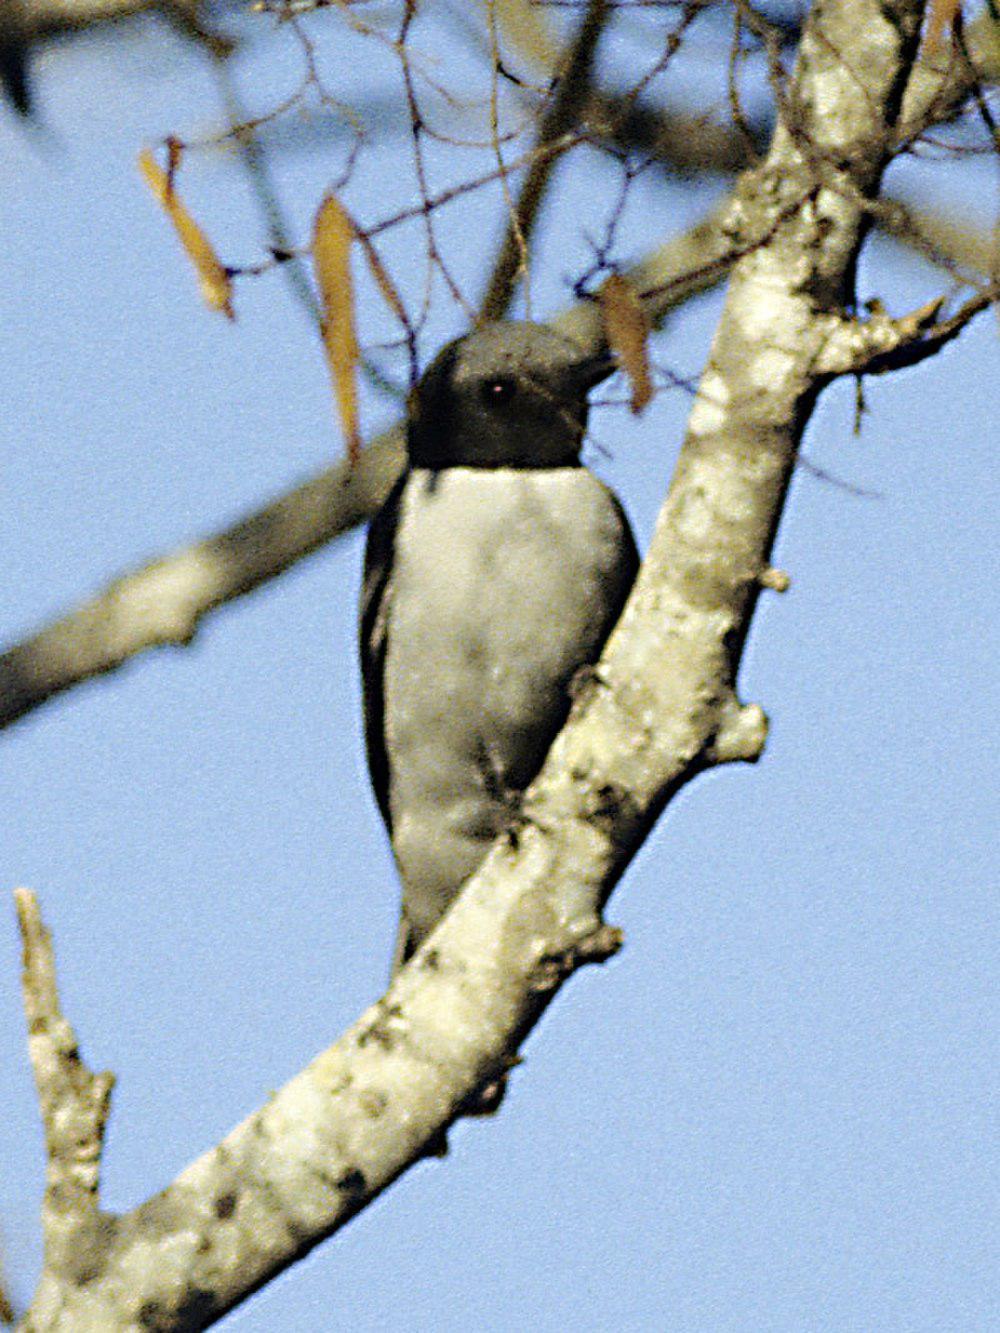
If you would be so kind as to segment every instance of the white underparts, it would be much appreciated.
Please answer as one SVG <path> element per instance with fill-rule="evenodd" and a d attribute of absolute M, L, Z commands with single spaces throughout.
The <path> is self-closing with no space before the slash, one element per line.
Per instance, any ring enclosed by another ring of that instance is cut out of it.
<path fill-rule="evenodd" d="M 567 711 L 567 686 L 579 667 L 596 659 L 622 601 L 630 568 L 625 522 L 609 490 L 585 468 L 526 470 L 450 468 L 437 472 L 413 470 L 401 498 L 392 567 L 384 680 L 385 728 L 394 849 L 404 885 L 404 913 L 417 941 L 433 926 L 466 878 L 475 870 L 496 834 L 511 821 L 519 794 L 537 771 Z"/>

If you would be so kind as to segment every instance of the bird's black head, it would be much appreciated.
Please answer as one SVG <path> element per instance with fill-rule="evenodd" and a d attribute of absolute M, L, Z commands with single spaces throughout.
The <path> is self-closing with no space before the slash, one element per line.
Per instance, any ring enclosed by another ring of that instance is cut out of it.
<path fill-rule="evenodd" d="M 409 460 L 414 467 L 546 468 L 576 465 L 587 423 L 587 392 L 616 368 L 609 355 L 586 356 L 577 345 L 546 327 L 528 322 L 495 322 L 449 343 L 428 367 L 411 397 L 408 431 Z"/>

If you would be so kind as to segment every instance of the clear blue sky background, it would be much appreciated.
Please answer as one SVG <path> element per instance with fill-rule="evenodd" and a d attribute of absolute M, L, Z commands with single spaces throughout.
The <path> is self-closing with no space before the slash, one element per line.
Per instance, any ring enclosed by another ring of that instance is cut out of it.
<path fill-rule="evenodd" d="M 762 763 L 702 778 L 676 801 L 621 884 L 608 915 L 627 932 L 622 956 L 573 980 L 532 1038 L 500 1117 L 456 1128 L 447 1162 L 420 1165 L 346 1230 L 224 1321 L 242 1333 L 486 1329 L 871 1330 L 939 1333 L 1000 1328 L 997 1285 L 995 539 L 998 410 L 996 323 L 987 317 L 930 365 L 869 386 L 865 430 L 853 439 L 850 385 L 825 396 L 806 440 L 813 461 L 881 497 L 865 499 L 800 472 L 776 552 L 793 589 L 762 601 L 741 677 L 742 696 L 766 706 L 774 728 Z M 191 648 L 154 653 L 49 705 L 2 737 L 0 880 L 34 886 L 55 934 L 64 1000 L 90 1062 L 119 1075 L 106 1159 L 105 1204 L 125 1210 L 163 1185 L 321 1049 L 381 990 L 393 937 L 397 886 L 363 765 L 354 643 L 362 535 L 356 533 L 209 620 Z M 6 108 L 0 115 L 3 371 L 0 635 L 12 642 L 133 566 L 219 528 L 332 460 L 342 449 L 317 339 L 277 275 L 239 285 L 235 327 L 203 310 L 176 242 L 136 176 L 136 150 L 168 133 L 205 137 L 221 124 L 208 64 L 154 24 L 54 47 L 37 64 L 44 133 L 27 133 Z M 22 1026 L 13 910 L 0 907 L 0 1213 L 6 1271 L 22 1303 L 39 1269 L 43 1151 Z M 690 399 L 667 390 L 637 423 L 621 405 L 594 413 L 594 465 L 622 494 L 644 544 L 670 473 Z M 566 173 L 545 219 L 534 282 L 536 314 L 559 310 L 615 195 L 617 171 L 592 152 Z M 183 192 L 230 262 L 260 255 L 263 230 L 241 171 L 223 153 L 191 157 Z M 616 257 L 626 261 L 699 216 L 722 184 L 677 185 L 650 174 L 635 186 Z M 347 199 L 368 223 L 413 199 L 408 138 L 391 131 L 363 157 Z M 296 236 L 304 237 L 319 196 L 340 169 L 345 140 L 319 136 L 274 160 Z M 968 160 L 958 167 L 906 166 L 897 183 L 985 223 L 997 204 L 995 162 Z M 444 252 L 474 293 L 496 243 L 495 193 L 439 214 Z M 867 251 L 862 284 L 900 312 L 941 289 L 924 264 L 877 240 Z M 684 376 L 699 372 L 721 301 L 714 296 L 683 312 L 655 342 L 659 363 Z M 342 44 L 325 50 L 331 88 L 363 107 L 369 84 L 396 95 L 392 60 Z M 272 107 L 298 80 L 294 43 L 265 40 L 239 66 L 255 107 Z M 393 232 L 384 254 L 410 294 L 420 291 L 422 239 L 416 226 Z M 605 46 L 610 67 L 630 72 L 659 16 Z M 463 326 L 444 298 L 436 300 L 423 356 Z M 703 92 L 712 64 L 693 47 L 670 78 Z M 366 297 L 361 328 L 369 342 L 391 335 L 386 315 Z M 366 399 L 366 429 L 389 422 L 391 407 Z M 425 31 L 426 50 L 457 63 L 440 32 Z"/>

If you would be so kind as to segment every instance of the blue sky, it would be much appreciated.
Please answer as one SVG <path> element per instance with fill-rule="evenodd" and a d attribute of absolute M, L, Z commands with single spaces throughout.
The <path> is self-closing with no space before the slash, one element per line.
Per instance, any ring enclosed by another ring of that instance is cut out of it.
<path fill-rule="evenodd" d="M 800 471 L 775 553 L 793 587 L 762 602 L 741 674 L 741 694 L 771 714 L 772 738 L 759 766 L 713 773 L 682 792 L 624 879 L 608 913 L 627 933 L 622 956 L 573 980 L 532 1037 L 500 1117 L 456 1128 L 447 1162 L 420 1165 L 343 1232 L 223 1322 L 242 1331 L 497 1329 L 862 1330 L 985 1330 L 997 1327 L 995 638 L 992 566 L 998 428 L 995 321 L 986 317 L 928 366 L 868 385 L 868 417 L 855 439 L 850 385 L 825 394 L 806 438 L 811 460 L 880 498 L 863 498 Z M 105 1168 L 105 1204 L 124 1210 L 163 1185 L 323 1047 L 380 991 L 395 930 L 395 876 L 364 771 L 354 639 L 362 537 L 355 533 L 208 620 L 191 648 L 156 652 L 47 706 L 3 736 L 0 881 L 35 887 L 55 936 L 64 1001 L 91 1064 L 119 1074 Z M 7 274 L 0 293 L 5 399 L 0 428 L 6 520 L 0 529 L 0 637 L 11 642 L 135 565 L 221 527 L 337 457 L 342 449 L 317 338 L 277 275 L 238 284 L 235 327 L 200 307 L 182 255 L 134 170 L 137 150 L 169 133 L 205 138 L 221 120 L 207 63 L 152 27 L 58 46 L 41 55 L 36 81 L 46 132 L 27 134 L 8 111 L 0 115 L 0 216 Z M 38 1273 L 42 1145 L 23 1034 L 13 909 L 0 909 L 0 1221 L 7 1278 L 23 1303 Z M 592 463 L 622 495 L 644 544 L 670 474 L 690 400 L 671 389 L 637 423 L 621 405 L 594 412 Z M 535 275 L 535 314 L 558 311 L 606 215 L 618 176 L 597 154 L 581 154 L 546 212 Z M 229 262 L 257 258 L 263 228 L 234 161 L 207 151 L 185 167 L 184 194 Z M 721 184 L 677 185 L 646 175 L 633 192 L 616 257 L 626 261 L 699 216 Z M 913 195 L 984 221 L 996 208 L 995 163 L 911 164 L 898 179 Z M 347 201 L 369 222 L 412 199 L 407 138 L 390 135 L 363 157 Z M 303 236 L 345 146 L 321 140 L 275 159 L 294 234 Z M 475 292 L 495 242 L 495 195 L 439 214 L 447 259 Z M 865 254 L 862 287 L 902 312 L 941 288 L 923 263 L 876 239 Z M 655 341 L 657 361 L 682 376 L 699 372 L 722 297 L 710 296 L 678 315 Z M 253 102 L 271 106 L 297 82 L 294 49 L 262 42 L 239 66 Z M 421 235 L 414 226 L 391 233 L 384 252 L 403 284 L 419 284 Z M 338 94 L 362 98 L 365 69 L 337 50 L 326 52 Z M 439 293 L 423 348 L 424 359 L 463 324 Z M 371 343 L 391 335 L 386 315 L 367 297 L 360 324 Z M 366 398 L 365 429 L 387 424 L 392 408 Z"/>

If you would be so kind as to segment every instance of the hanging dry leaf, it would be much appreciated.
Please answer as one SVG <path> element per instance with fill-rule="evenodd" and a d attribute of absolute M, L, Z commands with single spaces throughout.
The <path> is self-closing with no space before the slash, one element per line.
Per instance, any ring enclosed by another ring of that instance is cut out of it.
<path fill-rule="evenodd" d="M 641 412 L 653 395 L 647 348 L 649 326 L 638 294 L 625 277 L 611 273 L 599 289 L 598 296 L 605 333 L 608 344 L 628 376 L 631 384 L 630 409 L 635 414 Z"/>
<path fill-rule="evenodd" d="M 401 299 L 370 238 L 357 228 L 356 236 L 361 245 L 372 276 L 386 304 L 404 327 L 409 329 L 409 322 Z"/>
<path fill-rule="evenodd" d="M 230 320 L 235 318 L 232 302 L 232 283 L 228 273 L 220 261 L 204 233 L 188 212 L 174 189 L 173 179 L 179 159 L 179 147 L 174 140 L 170 146 L 170 170 L 169 174 L 160 167 L 148 150 L 142 150 L 138 159 L 141 172 L 152 192 L 167 214 L 196 272 L 202 297 L 212 310 L 222 310 Z"/>
<path fill-rule="evenodd" d="M 361 450 L 356 377 L 359 355 L 354 322 L 354 296 L 350 265 L 351 246 L 356 234 L 354 224 L 335 196 L 331 192 L 323 200 L 316 215 L 313 238 L 313 265 L 320 293 L 323 314 L 322 333 L 336 401 L 351 461 L 356 462 Z"/>

